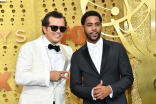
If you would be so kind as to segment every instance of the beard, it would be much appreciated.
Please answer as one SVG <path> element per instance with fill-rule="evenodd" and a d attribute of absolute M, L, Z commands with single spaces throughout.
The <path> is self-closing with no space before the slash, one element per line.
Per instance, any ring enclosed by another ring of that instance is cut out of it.
<path fill-rule="evenodd" d="M 85 29 L 84 31 L 86 36 L 88 40 L 93 41 L 91 42 L 95 42 L 99 40 L 100 36 L 101 30 L 100 33 L 95 31 L 94 32 L 96 32 L 98 35 L 96 39 L 92 39 L 91 36 L 91 35 L 93 32 L 92 32 L 88 34 L 89 33 L 86 33 Z"/>

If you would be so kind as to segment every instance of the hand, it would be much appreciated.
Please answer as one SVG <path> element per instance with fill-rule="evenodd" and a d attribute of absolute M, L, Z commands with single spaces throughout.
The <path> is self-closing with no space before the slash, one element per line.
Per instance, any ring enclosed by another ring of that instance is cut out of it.
<path fill-rule="evenodd" d="M 99 93 L 101 92 L 99 92 L 100 90 L 101 89 L 96 87 L 102 86 L 103 82 L 101 79 L 100 84 L 98 84 L 95 88 L 94 86 L 94 90 L 93 93 L 94 97 Z"/>
<path fill-rule="evenodd" d="M 101 79 L 100 84 L 98 84 L 94 89 L 93 94 L 94 96 L 99 93 L 99 89 L 97 88 L 96 87 L 102 86 L 103 82 Z"/>
<path fill-rule="evenodd" d="M 100 99 L 101 100 L 108 96 L 112 91 L 110 87 L 111 86 L 102 86 L 103 83 L 101 79 L 100 85 L 99 83 L 95 88 L 94 87 L 94 91 L 93 94 L 96 99 Z"/>
<path fill-rule="evenodd" d="M 53 81 L 57 81 L 61 78 L 69 79 L 69 77 L 62 75 L 60 74 L 67 73 L 69 72 L 67 71 L 50 71 L 50 80 Z"/>
<path fill-rule="evenodd" d="M 105 40 L 112 41 L 114 40 L 107 39 Z"/>

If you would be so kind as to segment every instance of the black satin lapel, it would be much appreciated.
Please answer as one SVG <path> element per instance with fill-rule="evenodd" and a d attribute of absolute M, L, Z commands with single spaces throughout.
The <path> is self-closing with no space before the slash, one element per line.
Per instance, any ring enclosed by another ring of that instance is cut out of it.
<path fill-rule="evenodd" d="M 86 47 L 82 53 L 84 57 L 88 63 L 95 71 L 96 72 L 99 74 L 91 58 L 89 54 L 88 48 Z"/>
<path fill-rule="evenodd" d="M 103 43 L 103 49 L 102 60 L 101 65 L 100 74 L 101 76 L 104 72 L 104 69 L 103 69 L 108 55 L 110 48 L 110 46 Z"/>

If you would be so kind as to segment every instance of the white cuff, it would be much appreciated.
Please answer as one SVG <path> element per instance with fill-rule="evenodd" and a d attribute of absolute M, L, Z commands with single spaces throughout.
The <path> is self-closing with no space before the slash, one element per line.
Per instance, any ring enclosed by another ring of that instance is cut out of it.
<path fill-rule="evenodd" d="M 94 88 L 93 88 L 91 92 L 91 93 L 93 100 L 97 100 L 96 99 L 93 94 Z"/>
<path fill-rule="evenodd" d="M 50 78 L 50 71 L 45 71 L 45 82 L 46 86 L 49 86 Z"/>
<path fill-rule="evenodd" d="M 112 98 L 113 97 L 113 91 L 111 86 L 109 84 L 108 87 L 109 85 L 112 91 L 112 93 L 109 94 L 110 98 Z"/>

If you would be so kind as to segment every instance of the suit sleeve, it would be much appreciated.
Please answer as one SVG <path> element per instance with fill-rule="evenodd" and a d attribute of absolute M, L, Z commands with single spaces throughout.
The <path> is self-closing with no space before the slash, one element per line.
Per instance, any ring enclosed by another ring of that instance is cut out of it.
<path fill-rule="evenodd" d="M 33 53 L 32 53 L 30 48 L 29 47 L 30 44 L 27 44 L 27 43 L 21 47 L 17 60 L 16 65 L 15 74 L 15 78 L 16 84 L 21 85 L 27 85 L 42 86 L 49 86 L 50 76 L 50 72 L 44 71 L 32 71 L 33 63 Z"/>
<path fill-rule="evenodd" d="M 71 92 L 77 96 L 78 97 L 86 100 L 91 101 L 93 100 L 91 95 L 92 87 L 87 87 L 82 85 L 82 74 L 80 68 L 79 70 L 79 66 L 77 60 L 76 60 L 77 58 L 75 54 L 73 54 L 71 61 L 71 65 L 70 80 L 70 84 Z"/>
<path fill-rule="evenodd" d="M 113 99 L 115 98 L 120 94 L 125 92 L 125 90 L 127 90 L 133 83 L 133 79 L 134 81 L 133 76 L 132 69 L 130 64 L 128 56 L 125 49 L 124 48 L 120 43 L 119 48 L 119 64 L 118 62 L 119 66 L 119 69 L 121 77 L 122 78 L 118 81 L 112 84 L 111 86 L 113 90 Z"/>

